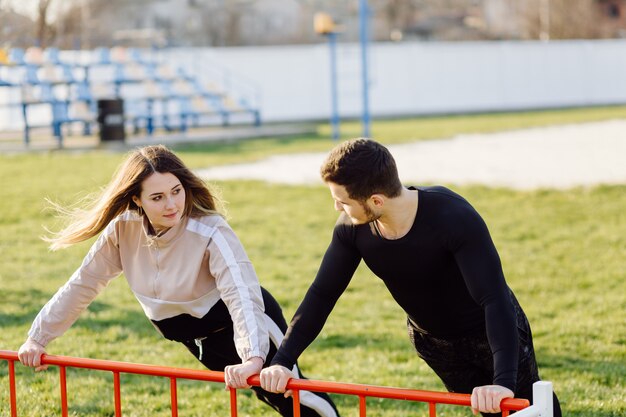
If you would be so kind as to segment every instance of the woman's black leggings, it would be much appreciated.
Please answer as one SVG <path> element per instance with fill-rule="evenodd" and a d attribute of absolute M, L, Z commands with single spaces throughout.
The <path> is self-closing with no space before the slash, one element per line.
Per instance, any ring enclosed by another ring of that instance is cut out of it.
<path fill-rule="evenodd" d="M 197 339 L 202 346 L 202 357 L 199 361 L 210 370 L 223 371 L 226 366 L 242 363 L 237 353 L 234 343 L 233 325 L 225 305 L 221 300 L 212 309 L 212 315 L 223 309 L 221 316 L 231 323 L 222 328 L 209 333 L 205 337 Z M 265 362 L 266 366 L 270 363 L 277 350 L 288 327 L 279 304 L 268 291 L 262 288 L 263 299 L 265 306 L 265 317 L 270 336 L 270 351 Z M 301 417 L 338 417 L 339 415 L 333 402 L 327 394 L 302 391 L 300 393 Z M 283 394 L 270 393 L 258 387 L 251 387 L 258 398 L 273 408 L 284 417 L 293 417 L 293 402 L 291 398 L 284 398 Z M 182 342 L 198 359 L 200 355 L 200 348 L 194 339 Z M 296 364 L 295 369 L 300 378 L 304 378 Z"/>

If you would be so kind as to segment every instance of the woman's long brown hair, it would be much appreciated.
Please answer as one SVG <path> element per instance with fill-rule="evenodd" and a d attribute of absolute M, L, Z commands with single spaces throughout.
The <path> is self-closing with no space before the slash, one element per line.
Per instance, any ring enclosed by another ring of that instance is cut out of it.
<path fill-rule="evenodd" d="M 163 145 L 141 147 L 133 151 L 115 173 L 111 181 L 102 192 L 94 196 L 85 198 L 78 203 L 78 207 L 67 208 L 51 202 L 54 209 L 63 217 L 67 219 L 68 225 L 61 230 L 42 239 L 50 243 L 50 248 L 54 250 L 69 246 L 89 239 L 98 234 L 116 217 L 127 210 L 134 210 L 141 213 L 131 198 L 140 195 L 142 182 L 155 172 L 173 174 L 178 178 L 185 190 L 186 197 L 184 215 L 191 217 L 197 217 L 205 215 L 220 214 L 221 202 L 209 188 L 205 182 L 197 176 L 171 151 Z"/>

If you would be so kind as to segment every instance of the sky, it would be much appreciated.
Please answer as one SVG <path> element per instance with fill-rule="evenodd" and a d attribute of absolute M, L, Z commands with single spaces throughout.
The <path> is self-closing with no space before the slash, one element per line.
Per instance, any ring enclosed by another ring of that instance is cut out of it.
<path fill-rule="evenodd" d="M 27 15 L 32 18 L 34 18 L 36 14 L 36 10 L 37 6 L 39 0 L 25 0 L 17 1 L 13 0 L 13 1 L 6 2 L 12 6 L 13 10 L 21 14 Z"/>

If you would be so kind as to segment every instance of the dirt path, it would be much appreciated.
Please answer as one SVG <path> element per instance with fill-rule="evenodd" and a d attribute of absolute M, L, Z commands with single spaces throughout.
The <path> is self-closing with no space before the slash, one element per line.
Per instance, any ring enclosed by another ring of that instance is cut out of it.
<path fill-rule="evenodd" d="M 578 186 L 590 186 L 600 184 L 626 184 L 626 120 L 611 121 L 528 129 L 488 134 L 463 135 L 449 139 L 428 141 L 388 146 L 396 159 L 401 179 L 406 184 L 438 183 L 443 184 L 480 184 L 521 189 L 550 188 L 565 189 Z M 278 183 L 293 184 L 310 184 L 321 183 L 318 172 L 326 153 L 278 155 L 254 163 L 217 167 L 197 171 L 202 177 L 215 180 L 236 179 L 255 179 Z"/>

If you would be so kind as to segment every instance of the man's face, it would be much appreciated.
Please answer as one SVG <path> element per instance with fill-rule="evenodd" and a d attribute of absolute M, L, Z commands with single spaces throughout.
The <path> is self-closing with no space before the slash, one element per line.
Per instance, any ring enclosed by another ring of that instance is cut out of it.
<path fill-rule="evenodd" d="M 381 215 L 375 211 L 369 200 L 362 201 L 351 199 L 348 194 L 344 186 L 330 182 L 326 182 L 329 188 L 334 202 L 334 206 L 335 210 L 345 212 L 351 220 L 353 224 L 365 224 L 377 220 Z"/>

